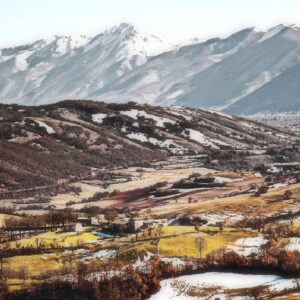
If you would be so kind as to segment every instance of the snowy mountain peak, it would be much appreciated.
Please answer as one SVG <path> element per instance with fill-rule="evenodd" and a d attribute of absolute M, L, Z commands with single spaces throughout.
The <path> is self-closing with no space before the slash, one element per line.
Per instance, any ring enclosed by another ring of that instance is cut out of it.
<path fill-rule="evenodd" d="M 26 71 L 30 67 L 34 66 L 41 62 L 45 62 L 46 59 L 55 58 L 63 56 L 84 45 L 89 41 L 89 37 L 82 35 L 77 37 L 73 36 L 61 36 L 55 35 L 49 37 L 45 39 L 41 39 L 34 42 L 23 45 L 10 48 L 0 49 L 0 62 L 6 62 L 8 68 L 10 68 L 12 73 L 16 73 Z"/>
<path fill-rule="evenodd" d="M 266 32 L 264 34 L 260 40 L 259 41 L 260 43 L 265 41 L 271 38 L 285 30 L 289 29 L 290 27 L 285 26 L 281 24 L 279 25 L 274 27 L 270 29 Z"/>
<path fill-rule="evenodd" d="M 174 47 L 172 43 L 166 42 L 160 38 L 151 34 L 139 30 L 139 29 L 128 23 L 121 23 L 121 24 L 112 28 L 109 32 L 119 35 L 119 39 L 123 44 L 128 46 L 128 55 L 136 55 L 141 54 L 147 57 L 153 56 L 172 49 Z"/>
<path fill-rule="evenodd" d="M 130 40 L 130 45 L 128 42 L 127 44 L 131 49 L 133 52 L 138 53 L 143 53 L 148 57 L 160 54 L 161 53 L 172 49 L 172 44 L 165 42 L 161 39 L 153 35 L 146 33 L 141 32 L 137 30 L 134 30 Z"/>
<path fill-rule="evenodd" d="M 135 25 L 133 25 L 129 23 L 121 23 L 118 25 L 113 27 L 109 30 L 107 31 L 109 32 L 118 33 L 116 34 L 127 33 L 132 32 L 136 30 L 134 26 Z"/>
<path fill-rule="evenodd" d="M 65 99 L 91 99 L 114 102 L 132 101 L 165 105 L 173 104 L 230 111 L 237 114 L 247 111 L 246 107 L 256 102 L 256 107 L 261 107 L 264 101 L 254 99 L 270 99 L 264 110 L 276 108 L 272 104 L 278 97 L 276 109 L 283 109 L 281 103 L 288 104 L 283 95 L 287 93 L 290 100 L 290 110 L 298 107 L 299 92 L 298 75 L 300 68 L 300 29 L 294 26 L 279 25 L 266 32 L 259 32 L 252 27 L 241 30 L 225 38 L 216 38 L 201 42 L 197 39 L 175 46 L 165 40 L 142 31 L 128 23 L 122 23 L 92 38 L 85 36 L 54 36 L 28 44 L 0 50 L 0 102 L 16 102 L 26 104 L 42 104 Z M 279 87 L 281 81 L 280 91 L 274 94 L 273 90 Z M 250 111 L 258 112 L 261 108 L 256 108 Z"/>
<path fill-rule="evenodd" d="M 65 54 L 86 44 L 90 41 L 90 38 L 84 35 L 72 36 L 61 36 L 55 35 L 43 40 L 44 44 L 44 48 L 50 45 L 53 47 L 54 56 L 60 56 Z"/>

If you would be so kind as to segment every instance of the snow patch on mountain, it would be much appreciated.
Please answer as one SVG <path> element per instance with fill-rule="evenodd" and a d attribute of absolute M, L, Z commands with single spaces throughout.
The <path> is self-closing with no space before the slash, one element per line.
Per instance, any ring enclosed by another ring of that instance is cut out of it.
<path fill-rule="evenodd" d="M 143 110 L 131 109 L 132 110 L 125 111 L 121 111 L 120 113 L 128 116 L 136 120 L 139 118 L 137 117 L 144 117 L 145 119 L 149 119 L 153 121 L 154 121 L 155 125 L 159 127 L 164 127 L 164 123 L 169 123 L 173 124 L 177 123 L 175 121 L 168 118 L 162 117 L 157 116 L 152 114 L 149 114 Z"/>
<path fill-rule="evenodd" d="M 154 145 L 159 147 L 163 149 L 166 148 L 172 153 L 175 154 L 184 154 L 186 151 L 186 149 L 180 145 L 179 145 L 172 140 L 169 139 L 162 141 L 152 137 L 147 137 L 144 133 L 138 132 L 139 133 L 133 132 L 125 135 L 128 137 L 128 138 L 136 140 L 142 143 L 146 143 L 147 142 Z M 126 133 L 126 129 L 121 130 L 124 132 L 125 131 Z"/>
<path fill-rule="evenodd" d="M 59 57 L 71 52 L 72 51 L 82 46 L 87 44 L 90 40 L 91 38 L 84 35 L 81 35 L 77 36 L 55 36 L 51 37 L 47 40 L 46 41 L 45 46 L 47 46 L 53 44 L 55 49 L 53 53 L 54 58 L 55 57 Z"/>
<path fill-rule="evenodd" d="M 180 89 L 180 90 L 175 91 L 168 95 L 167 95 L 166 99 L 174 99 L 178 97 L 183 94 L 184 94 L 184 90 Z"/>
<path fill-rule="evenodd" d="M 156 82 L 159 80 L 159 76 L 158 72 L 150 71 L 152 72 L 149 72 L 143 76 L 141 77 L 140 81 L 139 81 L 131 87 L 131 90 L 136 89 L 143 86 Z"/>
<path fill-rule="evenodd" d="M 104 123 L 103 122 L 103 118 L 104 120 L 107 116 L 107 114 L 99 113 L 97 114 L 93 114 L 92 116 L 92 120 L 97 123 L 100 124 Z"/>
<path fill-rule="evenodd" d="M 263 35 L 263 37 L 257 42 L 261 43 L 273 37 L 279 33 L 286 28 L 284 25 L 281 24 L 277 26 L 273 28 L 272 28 L 267 32 Z"/>
<path fill-rule="evenodd" d="M 225 117 L 231 119 L 233 119 L 233 116 L 222 112 L 221 111 L 209 110 L 211 112 L 220 116 Z"/>
<path fill-rule="evenodd" d="M 39 126 L 45 129 L 48 134 L 54 134 L 55 132 L 55 130 L 50 126 L 44 122 L 43 121 L 35 120 L 36 124 L 37 122 Z"/>
<path fill-rule="evenodd" d="M 170 106 L 165 109 L 165 110 L 173 115 L 183 117 L 185 120 L 190 121 L 191 121 L 193 117 L 192 118 L 191 111 L 179 106 L 173 105 Z"/>
<path fill-rule="evenodd" d="M 35 52 L 33 51 L 27 51 L 20 54 L 15 57 L 15 64 L 16 68 L 15 72 L 22 71 L 23 71 L 27 70 L 28 66 L 27 59 Z"/>
<path fill-rule="evenodd" d="M 186 129 L 183 133 L 184 136 L 193 140 L 205 146 L 211 147 L 211 148 L 215 149 L 219 149 L 220 144 L 221 145 L 224 146 L 228 146 L 228 144 L 220 140 L 214 139 L 215 138 L 210 138 L 206 136 L 202 133 L 196 130 L 192 129 Z"/>

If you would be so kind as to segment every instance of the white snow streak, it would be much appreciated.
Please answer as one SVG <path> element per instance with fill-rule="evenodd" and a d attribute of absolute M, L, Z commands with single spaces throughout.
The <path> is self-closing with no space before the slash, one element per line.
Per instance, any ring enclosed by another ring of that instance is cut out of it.
<path fill-rule="evenodd" d="M 34 121 L 37 122 L 40 127 L 45 128 L 48 134 L 52 134 L 55 133 L 55 130 L 51 127 L 45 123 L 41 121 L 36 121 L 38 120 Z"/>
<path fill-rule="evenodd" d="M 92 116 L 92 120 L 97 123 L 100 124 L 104 123 L 103 122 L 103 118 L 104 120 L 107 116 L 107 114 L 99 113 L 97 114 L 93 114 Z"/>
<path fill-rule="evenodd" d="M 142 110 L 132 109 L 127 111 L 122 111 L 119 113 L 124 114 L 136 120 L 137 120 L 138 117 L 144 117 L 145 119 L 149 119 L 154 121 L 156 126 L 160 127 L 164 127 L 164 123 L 169 123 L 173 124 L 177 123 L 175 121 L 168 118 L 160 117 L 150 114 Z"/>

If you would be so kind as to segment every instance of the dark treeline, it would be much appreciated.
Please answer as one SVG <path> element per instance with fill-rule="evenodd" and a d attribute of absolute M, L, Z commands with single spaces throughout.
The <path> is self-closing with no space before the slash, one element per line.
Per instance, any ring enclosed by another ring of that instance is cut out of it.
<path fill-rule="evenodd" d="M 5 220 L 5 228 L 13 229 L 18 227 L 18 229 L 23 228 L 26 230 L 37 227 L 52 227 L 63 226 L 71 222 L 75 222 L 77 218 L 77 214 L 70 209 L 64 209 L 62 210 L 56 210 L 50 211 L 44 214 L 39 216 L 35 216 L 34 218 L 26 217 L 19 219 L 12 217 Z"/>

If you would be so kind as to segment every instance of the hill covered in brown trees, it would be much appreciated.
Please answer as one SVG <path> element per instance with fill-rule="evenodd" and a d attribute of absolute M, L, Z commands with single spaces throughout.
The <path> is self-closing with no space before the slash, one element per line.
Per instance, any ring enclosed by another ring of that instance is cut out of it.
<path fill-rule="evenodd" d="M 264 160 L 270 161 L 295 159 L 297 151 L 293 150 L 299 140 L 293 135 L 256 122 L 218 112 L 178 107 L 177 106 L 163 107 L 144 105 L 138 105 L 134 103 L 122 104 L 111 104 L 89 101 L 64 101 L 46 106 L 34 106 L 0 105 L 0 184 L 3 189 L 26 188 L 51 184 L 68 179 L 84 177 L 92 175 L 95 169 L 146 165 L 151 161 L 160 160 L 167 156 L 174 155 L 202 154 L 207 156 L 207 163 L 216 163 L 221 166 L 232 157 L 241 157 L 244 162 L 254 154 Z"/>

